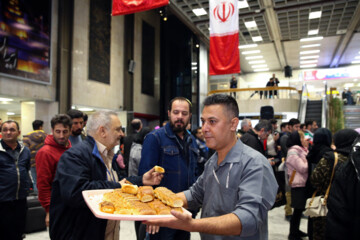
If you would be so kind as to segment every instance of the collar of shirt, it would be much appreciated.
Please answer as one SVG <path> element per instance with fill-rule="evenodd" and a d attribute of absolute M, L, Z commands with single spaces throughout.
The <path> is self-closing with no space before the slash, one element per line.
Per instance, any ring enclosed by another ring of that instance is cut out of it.
<path fill-rule="evenodd" d="M 97 146 L 100 154 L 102 156 L 103 160 L 107 167 L 109 167 L 111 170 L 111 165 L 114 154 L 113 150 L 108 151 L 106 147 L 101 143 L 99 141 L 95 140 Z"/>
<path fill-rule="evenodd" d="M 11 147 L 6 144 L 5 141 L 1 140 L 2 147 L 3 147 L 6 151 L 13 150 Z M 15 149 L 14 150 L 19 150 L 21 149 L 19 142 L 17 140 L 17 145 Z"/>

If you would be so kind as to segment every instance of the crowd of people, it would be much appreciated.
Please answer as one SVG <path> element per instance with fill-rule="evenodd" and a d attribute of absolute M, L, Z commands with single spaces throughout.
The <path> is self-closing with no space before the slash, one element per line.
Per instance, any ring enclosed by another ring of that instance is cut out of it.
<path fill-rule="evenodd" d="M 38 120 L 33 121 L 33 131 L 23 136 L 23 141 L 18 140 L 21 133 L 18 123 L 12 119 L 1 123 L 0 160 L 0 239 L 23 239 L 27 207 L 26 200 L 30 190 L 37 196 L 46 213 L 45 222 L 49 229 L 50 239 L 119 239 L 119 221 L 96 218 L 87 206 L 82 195 L 83 190 L 120 188 L 125 181 L 138 185 L 164 186 L 176 193 L 183 201 L 185 206 L 192 214 L 172 212 L 174 218 L 134 222 L 137 240 L 150 239 L 190 239 L 190 232 L 199 232 L 202 239 L 268 239 L 268 211 L 275 207 L 285 205 L 285 218 L 289 220 L 289 239 L 301 239 L 306 236 L 310 239 L 338 239 L 339 234 L 334 232 L 338 225 L 346 239 L 359 239 L 359 207 L 357 201 L 360 194 L 359 155 L 359 133 L 351 129 L 343 129 L 333 135 L 327 128 L 318 128 L 316 121 L 307 120 L 301 130 L 299 120 L 295 119 L 281 123 L 279 131 L 277 120 L 261 120 L 253 127 L 250 119 L 243 119 L 238 130 L 239 121 L 239 109 L 235 97 L 215 93 L 204 100 L 200 126 L 191 130 L 192 103 L 184 97 L 176 97 L 168 103 L 168 122 L 152 130 L 139 119 L 133 119 L 130 123 L 127 137 L 116 112 L 108 111 L 97 111 L 89 116 L 73 108 L 65 114 L 57 114 L 51 118 L 51 134 L 47 135 L 43 130 L 44 121 Z M 335 156 L 338 160 L 328 203 L 329 213 L 327 217 L 309 218 L 307 233 L 300 231 L 299 227 L 307 199 L 316 191 L 316 195 L 323 195 L 330 182 Z M 165 168 L 165 173 L 154 172 L 155 165 Z M 201 210 L 201 218 L 195 217 Z"/>

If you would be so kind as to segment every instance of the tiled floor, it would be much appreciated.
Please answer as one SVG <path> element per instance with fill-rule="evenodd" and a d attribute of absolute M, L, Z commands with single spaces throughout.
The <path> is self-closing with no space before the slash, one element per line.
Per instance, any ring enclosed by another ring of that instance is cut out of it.
<path fill-rule="evenodd" d="M 289 232 L 289 223 L 284 218 L 284 211 L 282 207 L 274 209 L 269 212 L 269 240 L 286 240 Z M 120 239 L 125 240 L 136 240 L 134 229 L 134 224 L 130 221 L 121 221 Z M 49 235 L 47 231 L 38 232 L 26 235 L 26 240 L 50 240 Z M 301 230 L 305 232 L 307 231 L 307 219 L 301 218 Z M 191 233 L 191 240 L 199 240 L 200 238 L 198 233 Z"/>

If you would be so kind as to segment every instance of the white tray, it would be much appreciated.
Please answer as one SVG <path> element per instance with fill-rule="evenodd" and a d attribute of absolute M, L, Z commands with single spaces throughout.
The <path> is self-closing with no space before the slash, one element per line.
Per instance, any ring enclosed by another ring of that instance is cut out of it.
<path fill-rule="evenodd" d="M 85 201 L 90 209 L 97 218 L 113 220 L 117 220 L 138 221 L 150 220 L 159 219 L 170 219 L 175 217 L 172 215 L 133 215 L 111 214 L 100 211 L 100 208 L 99 203 L 102 202 L 103 195 L 104 193 L 113 191 L 113 189 L 104 189 L 102 190 L 87 190 L 82 192 Z M 189 214 L 191 214 L 192 213 L 188 212 L 185 208 L 183 211 Z"/>

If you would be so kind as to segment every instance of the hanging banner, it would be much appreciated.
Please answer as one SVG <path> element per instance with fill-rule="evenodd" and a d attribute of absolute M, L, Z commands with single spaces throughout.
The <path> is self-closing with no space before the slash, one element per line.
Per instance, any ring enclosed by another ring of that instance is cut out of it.
<path fill-rule="evenodd" d="M 210 75 L 218 75 L 238 73 L 240 72 L 240 62 L 238 44 L 239 46 L 239 37 L 238 8 L 237 6 L 238 0 L 210 0 L 209 10 L 210 26 Z"/>
<path fill-rule="evenodd" d="M 152 9 L 161 7 L 169 4 L 169 0 L 113 0 L 112 14 L 113 16 L 117 15 L 121 15 L 130 14 L 137 12 L 144 11 Z"/>

